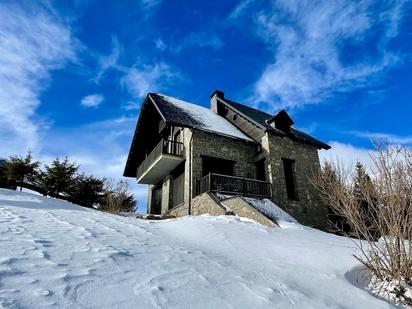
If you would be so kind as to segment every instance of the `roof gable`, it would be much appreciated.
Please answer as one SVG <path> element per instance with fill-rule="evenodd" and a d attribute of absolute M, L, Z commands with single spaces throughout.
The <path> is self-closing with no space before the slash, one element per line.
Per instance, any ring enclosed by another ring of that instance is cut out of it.
<path fill-rule="evenodd" d="M 229 100 L 225 98 L 224 99 L 218 98 L 219 102 L 227 105 L 237 111 L 242 115 L 246 117 L 252 121 L 257 125 L 263 128 L 267 131 L 277 135 L 283 136 L 287 136 L 293 139 L 309 144 L 318 148 L 319 149 L 330 149 L 331 147 L 306 133 L 303 132 L 292 127 L 286 132 L 279 129 L 270 125 L 271 121 L 281 120 L 292 125 L 293 121 L 287 113 L 286 111 L 282 110 L 277 115 L 273 116 L 269 114 L 254 108 Z"/>
<path fill-rule="evenodd" d="M 150 93 L 149 96 L 158 109 L 167 124 L 193 128 L 230 137 L 241 139 L 248 141 L 253 141 L 224 118 L 216 114 L 209 109 L 198 105 L 187 102 L 171 97 L 155 93 Z"/>

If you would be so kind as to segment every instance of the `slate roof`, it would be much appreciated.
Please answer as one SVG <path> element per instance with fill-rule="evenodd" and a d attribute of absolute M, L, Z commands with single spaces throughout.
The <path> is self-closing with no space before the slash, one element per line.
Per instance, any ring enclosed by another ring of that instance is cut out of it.
<path fill-rule="evenodd" d="M 278 135 L 285 136 L 286 134 L 282 131 L 271 126 L 265 121 L 272 119 L 274 116 L 264 112 L 244 105 L 227 99 L 220 99 L 220 100 L 232 107 L 249 118 L 262 127 L 271 132 Z M 318 148 L 328 149 L 332 148 L 326 144 L 304 132 L 291 127 L 288 136 L 297 140 L 305 142 Z"/>
<path fill-rule="evenodd" d="M 167 124 L 185 127 L 188 127 L 210 132 L 234 138 L 242 139 L 244 140 L 253 141 L 232 124 L 222 117 L 216 114 L 209 109 L 201 106 L 163 95 L 155 93 L 150 93 L 149 95 L 162 115 Z"/>

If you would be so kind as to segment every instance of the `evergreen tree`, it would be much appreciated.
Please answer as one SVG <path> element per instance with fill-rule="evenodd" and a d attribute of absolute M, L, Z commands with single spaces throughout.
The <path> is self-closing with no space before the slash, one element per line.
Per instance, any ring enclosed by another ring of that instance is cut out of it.
<path fill-rule="evenodd" d="M 335 169 L 333 165 L 328 161 L 326 161 L 323 166 L 321 170 L 321 177 L 329 182 L 336 182 L 337 180 L 337 174 Z"/>
<path fill-rule="evenodd" d="M 8 187 L 8 180 L 6 174 L 6 169 L 7 161 L 3 159 L 0 159 L 0 187 Z"/>
<path fill-rule="evenodd" d="M 375 197 L 374 186 L 372 182 L 370 177 L 361 163 L 357 162 L 355 166 L 355 173 L 353 181 L 353 194 L 357 204 L 359 208 L 360 216 L 367 226 L 369 226 L 370 233 L 374 233 L 375 227 L 375 220 L 376 215 L 375 210 Z"/>
<path fill-rule="evenodd" d="M 104 189 L 105 179 L 100 179 L 93 176 L 87 176 L 83 173 L 75 178 L 71 186 L 70 186 L 68 194 L 73 201 L 74 202 L 80 205 L 88 207 L 92 207 L 100 201 L 104 195 Z"/>
<path fill-rule="evenodd" d="M 44 165 L 44 171 L 41 175 L 40 180 L 40 186 L 49 193 L 58 195 L 62 193 L 69 194 L 70 188 L 74 183 L 79 166 L 75 163 L 70 162 L 66 156 L 62 162 L 58 157 L 53 161 L 51 165 Z"/>
<path fill-rule="evenodd" d="M 360 201 L 364 199 L 362 195 L 362 189 L 365 188 L 371 187 L 371 181 L 369 176 L 366 172 L 364 166 L 358 161 L 355 166 L 355 174 L 353 182 L 354 184 L 354 190 L 353 192 L 356 198 Z"/>
<path fill-rule="evenodd" d="M 30 150 L 25 157 L 19 156 L 12 156 L 7 160 L 5 168 L 5 174 L 8 179 L 13 180 L 17 182 L 21 185 L 25 182 L 32 182 L 38 174 L 39 170 L 40 162 L 36 161 L 33 161 L 32 155 Z M 21 186 L 19 190 L 22 190 Z"/>
<path fill-rule="evenodd" d="M 328 220 L 330 231 L 339 234 L 350 232 L 350 228 L 348 224 L 346 219 L 340 214 L 335 211 L 330 205 L 325 205 L 328 210 Z M 323 166 L 321 170 L 321 177 L 325 183 L 329 184 L 329 186 L 334 187 L 341 181 L 338 177 L 338 173 L 335 166 L 330 162 L 326 161 Z"/>

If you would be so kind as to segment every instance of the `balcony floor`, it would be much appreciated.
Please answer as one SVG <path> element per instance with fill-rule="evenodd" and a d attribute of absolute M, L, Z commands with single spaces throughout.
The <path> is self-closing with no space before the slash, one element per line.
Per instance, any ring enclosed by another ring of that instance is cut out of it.
<path fill-rule="evenodd" d="M 181 163 L 184 159 L 180 156 L 165 154 L 161 154 L 137 180 L 137 183 L 142 184 L 155 184 L 170 173 L 175 167 Z"/>

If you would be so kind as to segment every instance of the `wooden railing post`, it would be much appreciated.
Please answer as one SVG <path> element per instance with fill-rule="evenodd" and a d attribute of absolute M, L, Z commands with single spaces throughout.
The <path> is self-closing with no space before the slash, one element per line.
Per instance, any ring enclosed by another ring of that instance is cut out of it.
<path fill-rule="evenodd" d="M 244 177 L 242 177 L 242 181 L 241 192 L 244 194 L 246 194 L 246 181 Z"/>

